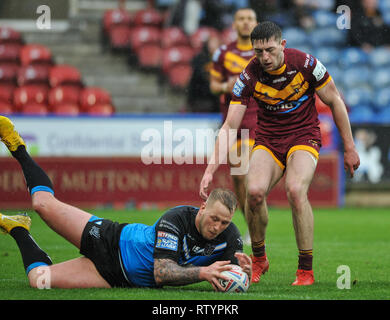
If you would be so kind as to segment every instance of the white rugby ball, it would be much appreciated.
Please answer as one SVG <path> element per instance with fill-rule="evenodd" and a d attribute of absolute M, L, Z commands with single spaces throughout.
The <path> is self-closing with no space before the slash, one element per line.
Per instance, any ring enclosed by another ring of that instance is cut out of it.
<path fill-rule="evenodd" d="M 228 278 L 230 279 L 228 280 L 219 279 L 221 285 L 224 289 L 223 293 L 224 292 L 238 292 L 238 293 L 247 291 L 250 285 L 250 281 L 248 275 L 244 272 L 240 266 L 236 265 L 231 265 L 232 269 L 227 271 L 223 271 L 222 274 Z"/>

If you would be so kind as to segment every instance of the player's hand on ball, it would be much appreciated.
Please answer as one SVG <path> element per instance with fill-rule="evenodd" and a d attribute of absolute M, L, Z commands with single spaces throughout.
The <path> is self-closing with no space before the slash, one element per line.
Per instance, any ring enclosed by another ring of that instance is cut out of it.
<path fill-rule="evenodd" d="M 231 263 L 228 259 L 228 261 L 217 261 L 214 263 L 206 267 L 202 267 L 201 270 L 200 278 L 209 282 L 213 287 L 215 291 L 224 291 L 224 289 L 221 285 L 219 281 L 221 279 L 228 281 L 229 279 L 221 273 L 224 271 L 226 271 L 231 269 L 232 268 L 230 264 Z"/>
<path fill-rule="evenodd" d="M 253 278 L 252 277 L 252 261 L 250 257 L 246 254 L 244 253 L 239 252 L 235 253 L 235 256 L 238 260 L 238 262 L 243 271 L 248 274 L 249 279 Z"/>

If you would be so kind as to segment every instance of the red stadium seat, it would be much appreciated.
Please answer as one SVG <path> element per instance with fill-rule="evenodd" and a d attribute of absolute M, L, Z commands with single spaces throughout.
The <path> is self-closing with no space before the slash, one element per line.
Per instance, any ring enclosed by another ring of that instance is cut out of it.
<path fill-rule="evenodd" d="M 16 87 L 16 85 L 12 84 L 0 84 L 0 101 L 6 102 L 12 104 L 13 102 L 14 91 Z"/>
<path fill-rule="evenodd" d="M 20 32 L 8 27 L 0 27 L 0 43 L 10 43 L 23 44 L 23 40 L 22 36 Z"/>
<path fill-rule="evenodd" d="M 47 106 L 43 104 L 32 103 L 24 106 L 23 107 L 21 110 L 22 114 L 27 115 L 41 115 L 43 116 L 49 114 Z"/>
<path fill-rule="evenodd" d="M 14 98 L 13 102 L 16 109 L 18 110 L 22 109 L 25 105 L 30 104 L 47 104 L 48 92 L 47 88 L 46 90 L 39 86 L 31 85 L 27 85 L 25 86 L 19 87 L 15 89 L 14 94 Z"/>
<path fill-rule="evenodd" d="M 69 116 L 75 116 L 79 115 L 80 112 L 79 107 L 77 104 L 59 104 L 61 105 L 56 105 L 52 110 L 54 114 L 58 115 Z"/>
<path fill-rule="evenodd" d="M 14 43 L 2 43 L 4 44 L 0 44 L 0 63 L 13 63 L 19 65 L 20 63 L 20 54 L 22 46 L 22 45 Z"/>
<path fill-rule="evenodd" d="M 131 47 L 131 43 L 132 29 L 128 26 L 120 25 L 118 26 L 114 26 L 110 29 L 108 34 L 109 42 L 111 49 L 126 49 Z"/>
<path fill-rule="evenodd" d="M 22 86 L 30 84 L 42 84 L 47 85 L 49 84 L 48 79 L 49 81 L 49 69 L 47 66 L 41 65 L 28 65 L 19 68 L 17 76 L 17 82 L 18 86 Z"/>
<path fill-rule="evenodd" d="M 88 111 L 91 107 L 95 105 L 110 104 L 112 102 L 110 93 L 106 90 L 102 88 L 96 87 L 87 87 L 82 90 L 80 96 L 80 107 L 82 112 L 84 112 Z"/>
<path fill-rule="evenodd" d="M 163 48 L 167 48 L 175 46 L 184 45 L 189 45 L 189 39 L 185 33 L 181 28 L 177 27 L 169 27 L 164 29 L 163 28 L 161 39 L 161 44 Z"/>
<path fill-rule="evenodd" d="M 52 55 L 50 49 L 40 44 L 27 44 L 22 47 L 20 53 L 20 58 L 21 64 L 22 66 L 26 66 L 32 64 L 38 64 L 51 66 L 53 63 L 52 59 Z"/>
<path fill-rule="evenodd" d="M 96 104 L 88 109 L 88 113 L 89 115 L 102 116 L 108 116 L 114 114 L 115 110 L 113 106 L 110 104 Z"/>
<path fill-rule="evenodd" d="M 3 101 L 0 101 L 0 115 L 9 115 L 13 113 L 14 112 L 13 108 L 11 104 Z"/>
<path fill-rule="evenodd" d="M 137 53 L 138 63 L 141 68 L 150 69 L 159 69 L 161 65 L 162 57 L 162 50 L 160 46 L 155 44 L 147 44 L 145 45 L 144 45 L 139 48 Z"/>
<path fill-rule="evenodd" d="M 140 26 L 142 27 L 137 27 L 133 29 L 132 33 L 131 42 L 131 48 L 136 54 L 140 47 L 146 44 L 157 44 L 159 45 L 161 41 L 161 32 L 158 28 L 154 27 L 144 26 Z"/>
<path fill-rule="evenodd" d="M 16 84 L 17 74 L 18 69 L 12 64 L 1 64 L 0 67 L 0 84 L 11 84 L 15 85 Z"/>
<path fill-rule="evenodd" d="M 127 11 L 123 9 L 111 9 L 113 10 L 108 10 L 104 12 L 103 19 L 103 28 L 104 32 L 108 34 L 112 27 L 119 26 L 125 26 L 130 27 L 132 23 L 132 15 Z"/>
<path fill-rule="evenodd" d="M 64 86 L 60 86 L 50 89 L 50 90 L 48 94 L 48 102 L 50 107 L 53 108 L 59 105 L 65 104 L 78 105 L 80 97 L 81 89 L 80 87 L 62 85 Z"/>
<path fill-rule="evenodd" d="M 192 68 L 191 64 L 187 63 L 188 64 L 181 64 L 173 66 L 168 72 L 168 78 L 170 86 L 174 88 L 181 89 L 186 89 L 188 85 L 192 75 Z"/>
<path fill-rule="evenodd" d="M 82 80 L 81 73 L 76 67 L 64 64 L 60 64 L 62 65 L 56 65 L 51 68 L 49 74 L 49 82 L 51 87 L 54 87 L 62 85 L 69 85 L 82 86 Z"/>
<path fill-rule="evenodd" d="M 137 11 L 134 16 L 134 24 L 137 26 L 149 26 L 160 27 L 164 19 L 162 14 L 158 11 L 152 8 L 147 8 L 149 9 L 145 9 Z"/>
<path fill-rule="evenodd" d="M 214 28 L 210 27 L 199 27 L 190 37 L 191 46 L 198 52 L 202 49 L 203 45 L 207 42 L 209 38 L 214 37 L 220 37 L 220 34 L 218 30 Z"/>
<path fill-rule="evenodd" d="M 166 49 L 163 52 L 162 63 L 162 69 L 164 73 L 168 73 L 168 72 L 174 65 L 181 64 L 187 64 L 191 62 L 194 56 L 194 51 L 191 47 L 187 46 L 180 46 L 178 47 L 173 47 Z"/>
<path fill-rule="evenodd" d="M 227 28 L 221 32 L 221 40 L 223 44 L 228 44 L 236 40 L 237 39 L 237 35 L 236 31 L 231 28 Z"/>

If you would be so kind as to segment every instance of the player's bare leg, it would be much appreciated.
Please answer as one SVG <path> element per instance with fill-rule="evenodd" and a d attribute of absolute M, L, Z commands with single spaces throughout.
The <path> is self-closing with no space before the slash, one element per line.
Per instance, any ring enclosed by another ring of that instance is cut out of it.
<path fill-rule="evenodd" d="M 111 287 L 98 272 L 95 266 L 91 260 L 85 257 L 80 257 L 78 258 L 48 266 L 43 266 L 32 269 L 28 275 L 30 286 L 34 288 L 109 288 Z"/>
<path fill-rule="evenodd" d="M 259 149 L 253 152 L 251 157 L 249 170 L 247 178 L 247 201 L 245 211 L 252 243 L 253 261 L 253 267 L 252 282 L 259 282 L 260 276 L 268 270 L 269 265 L 265 251 L 265 244 L 266 230 L 268 223 L 268 209 L 266 201 L 266 197 L 275 184 L 279 181 L 283 174 L 283 170 L 275 161 L 269 152 L 265 150 Z"/>
<path fill-rule="evenodd" d="M 80 244 L 82 233 L 87 223 L 92 216 L 91 214 L 80 209 L 67 204 L 60 201 L 55 198 L 54 195 L 48 192 L 39 191 L 32 194 L 32 205 L 34 209 L 50 228 L 70 242 L 78 248 L 80 248 Z"/>
<path fill-rule="evenodd" d="M 232 181 L 234 190 L 239 204 L 239 207 L 243 215 L 246 221 L 245 211 L 246 199 L 247 194 L 246 189 L 246 179 L 248 171 L 249 165 L 250 154 L 252 146 L 249 141 L 245 140 L 244 141 L 240 140 L 240 143 L 238 143 L 230 150 L 228 159 L 231 172 Z M 250 244 L 250 237 L 249 232 L 245 235 L 244 243 Z M 232 158 L 235 161 L 231 161 Z"/>
<path fill-rule="evenodd" d="M 32 197 L 32 203 L 34 208 L 45 222 L 55 231 L 79 248 L 82 233 L 86 224 L 90 218 L 91 214 L 63 203 L 55 199 L 52 183 L 46 173 L 35 162 L 27 153 L 25 144 L 23 140 L 15 129 L 13 123 L 6 117 L 0 116 L 0 139 L 7 147 L 13 156 L 19 163 L 25 177 L 28 189 Z M 83 286 L 106 287 L 108 285 L 97 272 L 92 262 L 87 259 L 78 259 L 65 263 L 53 266 L 51 259 L 36 243 L 29 232 L 30 226 L 29 218 L 22 216 L 9 216 L 1 215 L 0 227 L 14 238 L 20 250 L 24 266 L 27 274 L 30 280 L 31 285 L 36 287 L 40 269 L 50 270 L 51 275 L 50 280 L 52 280 L 54 285 L 66 287 L 72 285 L 69 281 L 73 281 L 79 279 L 84 279 Z M 75 273 L 79 274 L 75 279 L 69 280 Z M 73 267 L 66 271 L 64 266 Z"/>
<path fill-rule="evenodd" d="M 288 159 L 286 171 L 286 189 L 287 195 L 292 211 L 292 216 L 297 246 L 299 251 L 299 261 L 298 266 L 297 279 L 293 284 L 312 284 L 314 280 L 312 269 L 312 253 L 313 245 L 314 223 L 312 208 L 308 199 L 307 193 L 315 172 L 317 161 L 315 157 L 309 152 L 301 150 L 296 150 Z"/>

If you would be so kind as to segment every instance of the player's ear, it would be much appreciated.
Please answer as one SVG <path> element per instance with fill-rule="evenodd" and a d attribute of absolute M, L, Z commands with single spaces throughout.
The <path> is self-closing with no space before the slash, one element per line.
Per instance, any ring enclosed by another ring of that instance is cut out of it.
<path fill-rule="evenodd" d="M 283 50 L 286 46 L 286 39 L 282 39 L 281 41 L 281 45 L 283 48 Z"/>

